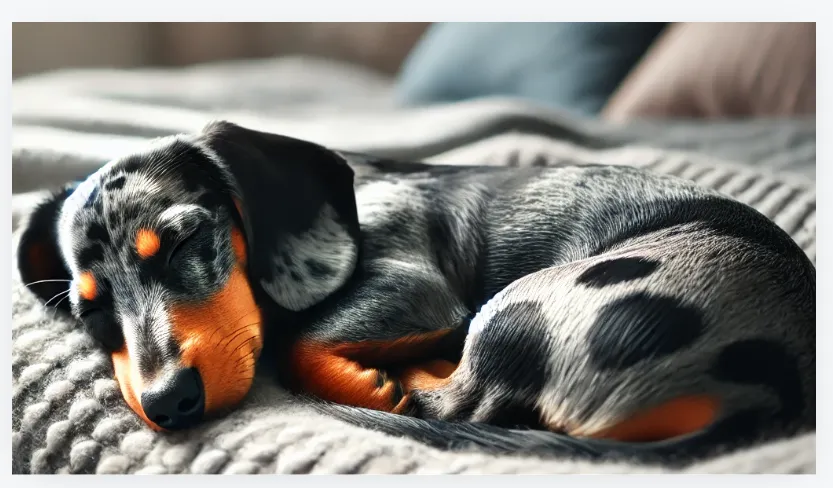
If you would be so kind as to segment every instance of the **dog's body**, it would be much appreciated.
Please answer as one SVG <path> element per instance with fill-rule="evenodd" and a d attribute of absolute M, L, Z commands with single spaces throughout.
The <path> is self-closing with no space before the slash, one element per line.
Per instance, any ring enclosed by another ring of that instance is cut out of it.
<path fill-rule="evenodd" d="M 580 455 L 629 454 L 687 456 L 815 426 L 815 269 L 786 234 L 753 209 L 682 180 L 623 167 L 573 166 L 546 168 L 449 167 L 379 160 L 217 122 L 200 134 L 167 141 L 153 151 L 110 163 L 76 189 L 58 194 L 34 213 L 21 240 L 20 269 L 26 282 L 63 277 L 72 280 L 69 307 L 110 350 L 126 401 L 153 428 L 184 428 L 215 411 L 233 407 L 247 392 L 261 347 L 277 356 L 281 378 L 293 390 L 343 406 L 323 405 L 321 410 L 359 424 L 445 446 L 473 444 L 507 450 L 536 450 Z M 68 286 L 42 282 L 34 289 L 45 301 Z M 65 266 L 33 266 L 32 249 L 61 263 Z M 501 429 L 521 423 L 552 432 Z"/>

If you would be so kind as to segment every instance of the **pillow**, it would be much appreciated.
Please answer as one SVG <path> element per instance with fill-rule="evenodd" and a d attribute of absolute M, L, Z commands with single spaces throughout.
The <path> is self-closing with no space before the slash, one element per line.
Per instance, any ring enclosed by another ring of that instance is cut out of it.
<path fill-rule="evenodd" d="M 815 115 L 816 95 L 816 66 L 815 23 L 685 23 L 671 26 L 657 41 L 611 99 L 603 111 L 603 118 L 612 121 L 623 121 L 641 118 L 722 118 Z"/>
<path fill-rule="evenodd" d="M 405 105 L 420 105 L 449 102 L 488 96 L 512 96 L 531 100 L 579 114 L 597 115 L 610 96 L 665 26 L 661 23 L 437 23 L 428 29 L 404 63 L 398 77 L 397 90 L 398 101 Z"/>

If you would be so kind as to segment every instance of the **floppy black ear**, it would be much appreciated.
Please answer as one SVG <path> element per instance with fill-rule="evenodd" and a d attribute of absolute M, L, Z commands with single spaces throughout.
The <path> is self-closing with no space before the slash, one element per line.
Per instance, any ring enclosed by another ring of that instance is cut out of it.
<path fill-rule="evenodd" d="M 58 246 L 57 230 L 59 213 L 65 200 L 72 192 L 72 186 L 68 185 L 44 199 L 33 211 L 24 223 L 17 250 L 17 264 L 23 284 L 37 296 L 41 302 L 67 312 L 71 311 L 69 301 L 64 299 L 65 292 L 69 289 L 71 277 Z"/>
<path fill-rule="evenodd" d="M 249 251 L 248 260 L 249 275 L 282 307 L 295 311 L 303 310 L 321 301 L 341 287 L 355 271 L 360 245 L 360 235 L 354 191 L 354 173 L 345 160 L 333 151 L 316 144 L 279 135 L 255 131 L 225 121 L 208 124 L 200 136 L 201 142 L 215 155 L 230 177 L 233 196 L 240 209 Z"/>

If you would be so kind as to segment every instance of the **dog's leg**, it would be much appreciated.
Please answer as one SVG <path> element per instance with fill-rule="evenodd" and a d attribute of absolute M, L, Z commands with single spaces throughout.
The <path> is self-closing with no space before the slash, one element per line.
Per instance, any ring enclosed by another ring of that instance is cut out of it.
<path fill-rule="evenodd" d="M 440 343 L 454 331 L 447 329 L 423 334 L 415 334 L 399 339 L 333 343 L 329 344 L 312 340 L 303 340 L 296 343 L 292 349 L 291 360 L 294 371 L 294 378 L 301 390 L 325 400 L 338 403 L 404 414 L 410 401 L 409 392 L 415 388 L 424 389 L 437 387 L 445 381 L 456 367 L 456 363 L 443 359 L 434 359 L 408 364 L 409 359 L 433 355 L 440 347 Z"/>
<path fill-rule="evenodd" d="M 441 384 L 455 367 L 463 344 L 469 312 L 451 290 L 441 273 L 426 264 L 424 267 L 404 266 L 389 269 L 385 275 L 364 281 L 353 290 L 349 290 L 324 316 L 317 319 L 293 345 L 290 357 L 290 376 L 298 390 L 332 402 L 405 414 L 410 404 L 410 391 L 415 388 L 423 389 Z"/>
<path fill-rule="evenodd" d="M 485 305 L 471 323 L 460 365 L 446 381 L 432 384 L 437 387 L 411 392 L 419 412 L 425 418 L 493 423 L 519 410 L 534 413 L 543 427 L 577 436 L 633 441 L 663 440 L 700 431 L 725 420 L 752 418 L 761 429 L 791 428 L 814 417 L 814 346 L 813 283 L 808 275 L 781 256 L 768 254 L 736 238 L 712 234 L 688 226 L 678 234 L 645 235 L 604 254 L 531 273 L 514 281 Z"/>

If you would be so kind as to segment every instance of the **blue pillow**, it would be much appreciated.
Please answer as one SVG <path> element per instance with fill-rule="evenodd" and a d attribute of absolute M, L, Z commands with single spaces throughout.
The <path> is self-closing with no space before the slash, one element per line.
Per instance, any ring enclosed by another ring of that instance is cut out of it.
<path fill-rule="evenodd" d="M 406 105 L 421 105 L 456 101 L 494 95 L 519 97 L 585 115 L 597 115 L 610 96 L 667 24 L 661 23 L 438 23 L 431 26 L 417 44 L 404 63 L 397 80 L 397 100 Z"/>

